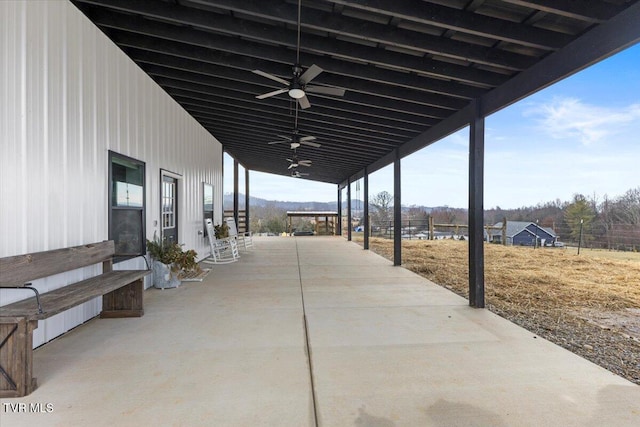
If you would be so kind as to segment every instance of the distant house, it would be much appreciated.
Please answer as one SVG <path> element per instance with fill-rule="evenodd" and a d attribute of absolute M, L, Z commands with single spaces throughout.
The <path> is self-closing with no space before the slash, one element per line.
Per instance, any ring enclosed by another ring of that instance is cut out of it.
<path fill-rule="evenodd" d="M 529 246 L 537 245 L 542 246 L 549 246 L 554 245 L 558 238 L 551 228 L 544 228 L 533 222 L 513 221 L 507 221 L 506 236 L 506 245 Z M 502 243 L 502 234 L 497 234 L 492 236 L 493 243 Z M 503 227 L 503 222 L 495 223 L 495 227 Z"/>

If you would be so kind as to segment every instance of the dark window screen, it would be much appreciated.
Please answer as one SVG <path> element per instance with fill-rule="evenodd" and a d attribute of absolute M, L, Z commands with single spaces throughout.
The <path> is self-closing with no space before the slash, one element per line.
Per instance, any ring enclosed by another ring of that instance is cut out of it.
<path fill-rule="evenodd" d="M 121 260 L 125 257 L 144 255 L 146 252 L 144 222 L 145 214 L 145 163 L 110 151 L 109 156 L 110 165 L 109 226 L 109 239 L 115 241 L 116 260 Z"/>

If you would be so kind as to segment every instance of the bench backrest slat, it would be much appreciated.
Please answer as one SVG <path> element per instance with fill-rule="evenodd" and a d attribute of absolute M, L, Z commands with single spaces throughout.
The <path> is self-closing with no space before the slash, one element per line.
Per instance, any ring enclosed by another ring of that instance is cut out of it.
<path fill-rule="evenodd" d="M 15 286 L 20 286 L 27 282 L 106 261 L 112 258 L 115 252 L 115 246 L 113 241 L 105 241 L 67 248 L 0 258 L 0 287 Z"/>

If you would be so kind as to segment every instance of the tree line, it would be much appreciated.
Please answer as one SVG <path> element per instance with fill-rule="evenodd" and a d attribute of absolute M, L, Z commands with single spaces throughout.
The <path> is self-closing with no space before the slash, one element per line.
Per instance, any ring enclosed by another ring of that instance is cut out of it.
<path fill-rule="evenodd" d="M 538 205 L 531 207 L 512 210 L 502 210 L 498 207 L 485 212 L 485 218 L 491 221 L 503 217 L 515 221 L 533 221 L 544 227 L 550 228 L 565 241 L 577 244 L 582 238 L 582 244 L 592 247 L 599 248 L 625 250 L 640 250 L 640 186 L 629 190 L 619 197 L 611 198 L 606 195 L 600 198 L 596 195 L 588 196 L 581 194 L 575 194 L 571 200 L 563 202 L 559 200 Z"/>
<path fill-rule="evenodd" d="M 484 222 L 488 225 L 493 225 L 504 220 L 534 222 L 543 227 L 552 229 L 563 241 L 576 244 L 582 239 L 581 244 L 591 247 L 622 250 L 640 250 L 640 187 L 636 187 L 615 198 L 575 194 L 570 201 L 557 200 L 532 206 L 513 209 L 503 209 L 498 206 L 484 211 Z M 431 216 L 436 223 L 466 225 L 468 222 L 467 209 L 444 207 L 433 208 L 411 207 L 402 207 L 402 223 L 412 222 L 415 224 L 426 223 Z M 393 198 L 390 193 L 383 191 L 371 197 L 369 204 L 372 224 L 389 224 L 393 219 Z"/>
<path fill-rule="evenodd" d="M 486 225 L 493 225 L 506 219 L 512 221 L 534 222 L 543 227 L 552 229 L 563 241 L 576 244 L 582 237 L 582 244 L 590 247 L 623 250 L 640 250 L 640 186 L 632 189 L 617 197 L 575 194 L 570 201 L 557 200 L 531 206 L 512 209 L 504 209 L 497 207 L 485 210 L 484 221 Z M 446 207 L 429 208 L 414 206 L 405 207 L 401 208 L 403 223 L 411 221 L 415 224 L 428 224 L 429 217 L 433 217 L 435 223 L 467 225 L 467 209 Z M 287 230 L 287 222 L 286 209 L 280 208 L 274 203 L 267 203 L 262 206 L 251 206 L 250 211 L 251 231 L 258 233 L 270 233 L 279 234 Z M 393 196 L 386 190 L 372 196 L 369 201 L 369 211 L 372 225 L 389 224 L 393 219 Z M 313 230 L 310 220 L 298 218 L 293 225 L 297 230 Z"/>

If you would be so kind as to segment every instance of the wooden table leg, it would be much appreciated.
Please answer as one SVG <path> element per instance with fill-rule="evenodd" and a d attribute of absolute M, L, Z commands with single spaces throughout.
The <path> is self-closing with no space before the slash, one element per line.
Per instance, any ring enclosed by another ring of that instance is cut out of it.
<path fill-rule="evenodd" d="M 103 296 L 103 310 L 99 316 L 102 318 L 141 317 L 144 313 L 143 305 L 144 285 L 144 279 L 141 278 L 130 284 L 113 291 Z"/>
<path fill-rule="evenodd" d="M 29 395 L 37 386 L 37 380 L 32 376 L 33 358 L 33 330 L 37 328 L 38 320 L 28 320 L 22 317 L 0 318 L 0 397 L 19 397 Z"/>

